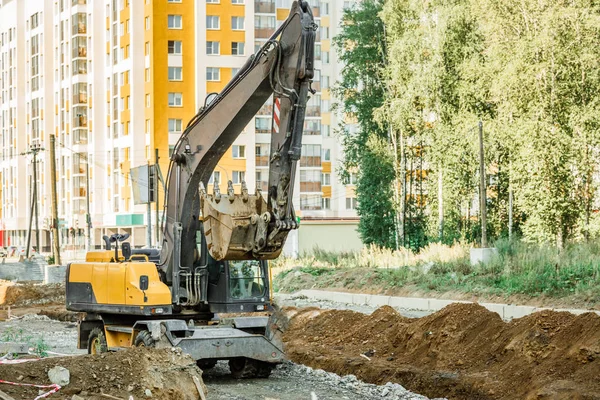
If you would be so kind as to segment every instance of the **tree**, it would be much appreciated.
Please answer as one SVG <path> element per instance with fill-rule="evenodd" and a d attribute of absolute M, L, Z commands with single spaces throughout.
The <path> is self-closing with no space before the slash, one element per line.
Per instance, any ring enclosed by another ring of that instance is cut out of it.
<path fill-rule="evenodd" d="M 333 87 L 333 92 L 341 101 L 335 108 L 344 113 L 345 123 L 354 120 L 357 128 L 354 132 L 344 126 L 339 131 L 345 152 L 345 159 L 339 172 L 343 180 L 347 178 L 350 172 L 357 173 L 357 181 L 356 190 L 360 220 L 358 230 L 364 243 L 390 247 L 394 247 L 394 211 L 392 201 L 392 183 L 394 174 L 391 153 L 386 150 L 387 136 L 387 126 L 378 123 L 374 117 L 374 111 L 383 105 L 385 87 L 381 75 L 385 51 L 383 23 L 378 15 L 384 4 L 379 0 L 364 0 L 353 8 L 344 10 L 342 31 L 333 41 L 340 60 L 345 66 L 341 74 L 341 80 Z"/>

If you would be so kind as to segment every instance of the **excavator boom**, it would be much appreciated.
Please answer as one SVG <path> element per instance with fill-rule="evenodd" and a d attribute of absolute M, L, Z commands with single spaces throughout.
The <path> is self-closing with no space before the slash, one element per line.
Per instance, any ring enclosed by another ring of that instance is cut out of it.
<path fill-rule="evenodd" d="M 293 186 L 297 164 L 300 157 L 306 104 L 314 72 L 314 47 L 316 26 L 310 8 L 306 2 L 293 2 L 289 16 L 260 50 L 251 57 L 227 86 L 191 120 L 175 147 L 167 176 L 166 217 L 163 227 L 164 237 L 160 264 L 168 281 L 177 286 L 181 270 L 191 271 L 199 256 L 195 253 L 197 232 L 203 228 L 209 252 L 215 260 L 260 260 L 276 258 L 280 253 L 290 230 L 298 227 L 292 205 Z M 209 194 L 208 182 L 220 159 L 270 96 L 273 96 L 273 119 L 268 191 L 264 197 L 259 191 L 251 195 L 242 183 L 242 193 L 235 194 L 230 181 L 228 194 L 220 194 L 216 181 L 213 191 Z"/>

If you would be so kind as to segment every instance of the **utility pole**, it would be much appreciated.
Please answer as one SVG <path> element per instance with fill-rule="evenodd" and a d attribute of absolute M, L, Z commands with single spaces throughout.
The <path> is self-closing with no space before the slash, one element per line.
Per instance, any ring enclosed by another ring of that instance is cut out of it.
<path fill-rule="evenodd" d="M 32 201 L 30 219 L 26 251 L 26 258 L 29 258 L 30 254 L 31 240 L 31 232 L 33 216 L 35 213 L 36 237 L 36 244 L 39 252 L 41 251 L 40 244 L 39 228 L 37 200 L 37 155 L 39 152 L 44 150 L 39 143 L 35 143 L 30 146 L 30 148 L 28 152 L 21 153 L 21 155 L 33 155 L 33 181 L 30 186 L 32 186 Z"/>
<path fill-rule="evenodd" d="M 90 193 L 89 170 L 89 157 L 90 156 L 86 155 L 86 215 L 87 237 L 87 251 L 91 251 L 92 244 L 91 231 L 92 225 L 91 221 L 90 206 Z"/>
<path fill-rule="evenodd" d="M 50 137 L 50 150 L 51 184 L 52 204 L 51 217 L 52 221 L 51 225 L 53 241 L 52 247 L 53 251 L 54 261 L 56 265 L 61 265 L 58 227 L 59 223 L 58 216 L 57 195 L 57 191 L 56 184 L 57 186 L 56 169 L 55 142 L 55 135 L 51 134 Z"/>
<path fill-rule="evenodd" d="M 52 252 L 54 256 L 54 262 L 56 265 L 60 265 L 60 245 L 58 237 L 58 197 L 56 193 L 56 138 L 54 135 L 50 135 L 50 179 L 52 187 L 52 236 L 54 239 L 52 243 Z"/>
<path fill-rule="evenodd" d="M 159 150 L 157 147 L 155 150 L 155 180 L 156 178 L 155 187 L 155 202 L 156 224 L 156 245 L 158 248 L 160 239 L 159 209 L 159 174 L 160 170 L 159 161 Z"/>
<path fill-rule="evenodd" d="M 482 121 L 479 121 L 479 139 L 480 161 L 480 202 L 481 224 L 482 233 L 481 236 L 481 248 L 487 248 L 487 236 L 486 225 L 487 221 L 486 208 L 486 179 L 484 161 L 484 155 L 483 132 L 483 126 Z"/>

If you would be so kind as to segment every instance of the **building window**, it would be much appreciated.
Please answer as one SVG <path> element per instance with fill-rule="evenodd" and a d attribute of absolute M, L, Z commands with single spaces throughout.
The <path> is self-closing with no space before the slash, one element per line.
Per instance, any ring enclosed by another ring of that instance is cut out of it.
<path fill-rule="evenodd" d="M 171 29 L 181 29 L 182 27 L 182 16 L 180 15 L 168 15 L 168 28 Z"/>
<path fill-rule="evenodd" d="M 232 42 L 232 52 L 231 50 L 232 55 L 244 55 L 244 42 Z"/>
<path fill-rule="evenodd" d="M 322 209 L 327 210 L 331 209 L 331 198 L 322 198 Z"/>
<path fill-rule="evenodd" d="M 219 16 L 215 16 L 207 15 L 206 18 L 206 28 L 212 30 L 218 30 L 220 26 L 220 20 Z"/>
<path fill-rule="evenodd" d="M 181 3 L 181 0 L 168 0 L 168 3 Z"/>
<path fill-rule="evenodd" d="M 322 206 L 322 199 L 321 195 L 315 194 L 309 194 L 305 195 L 301 194 L 300 197 L 300 210 L 320 210 Z"/>
<path fill-rule="evenodd" d="M 244 17 L 237 16 L 233 16 L 231 19 L 231 26 L 232 30 L 244 30 Z"/>
<path fill-rule="evenodd" d="M 168 129 L 169 133 L 181 133 L 182 131 L 182 119 L 169 119 L 168 122 Z"/>
<path fill-rule="evenodd" d="M 234 4 L 244 4 L 244 0 L 231 0 L 231 3 Z"/>
<path fill-rule="evenodd" d="M 357 174 L 353 172 L 350 172 L 347 178 L 345 179 L 344 184 L 349 185 L 356 185 L 357 181 Z"/>
<path fill-rule="evenodd" d="M 150 44 L 151 43 L 147 42 L 145 44 L 145 55 L 149 55 L 150 53 Z"/>
<path fill-rule="evenodd" d="M 234 77 L 239 72 L 240 68 L 232 68 L 231 71 L 232 77 Z"/>
<path fill-rule="evenodd" d="M 168 42 L 168 54 L 177 55 L 181 55 L 182 53 L 182 41 L 170 40 Z"/>
<path fill-rule="evenodd" d="M 207 67 L 207 71 L 206 76 L 207 81 L 220 81 L 220 70 L 219 68 L 211 67 Z"/>
<path fill-rule="evenodd" d="M 302 153 L 301 151 L 302 156 L 300 162 L 300 167 L 317 167 L 321 166 L 321 146 L 317 144 L 307 144 L 302 146 Z"/>
<path fill-rule="evenodd" d="M 244 180 L 245 182 L 245 172 L 243 171 L 232 171 L 232 180 L 233 184 L 241 184 Z"/>
<path fill-rule="evenodd" d="M 235 159 L 241 159 L 245 158 L 245 145 L 233 145 L 232 148 L 232 157 Z"/>
<path fill-rule="evenodd" d="M 330 149 L 323 149 L 323 155 L 322 157 L 323 161 L 331 161 L 330 152 L 331 152 Z"/>
<path fill-rule="evenodd" d="M 150 106 L 150 94 L 146 94 L 145 97 L 146 103 L 146 107 L 149 108 Z"/>
<path fill-rule="evenodd" d="M 150 70 L 151 69 L 147 68 L 145 70 L 145 80 L 146 82 L 150 82 Z"/>
<path fill-rule="evenodd" d="M 321 125 L 321 131 L 323 136 L 325 137 L 329 137 L 331 136 L 330 131 L 330 126 L 328 125 Z"/>
<path fill-rule="evenodd" d="M 221 2 L 218 0 L 207 0 L 206 3 L 209 4 L 218 4 Z"/>
<path fill-rule="evenodd" d="M 221 182 L 220 175 L 220 171 L 214 171 L 209 181 L 210 184 L 216 183 L 218 186 Z"/>
<path fill-rule="evenodd" d="M 149 17 L 145 17 L 145 29 L 148 30 L 150 29 L 150 22 Z"/>
<path fill-rule="evenodd" d="M 182 93 L 178 92 L 169 92 L 168 97 L 168 105 L 171 107 L 181 107 L 182 105 Z"/>
<path fill-rule="evenodd" d="M 214 41 L 207 41 L 206 44 L 206 54 L 209 55 L 219 55 L 220 51 L 220 42 Z"/>
<path fill-rule="evenodd" d="M 322 185 L 329 186 L 331 185 L 331 174 L 329 173 L 323 173 L 322 176 Z"/>
<path fill-rule="evenodd" d="M 182 67 L 168 67 L 168 80 L 171 81 L 181 81 L 182 79 Z"/>
<path fill-rule="evenodd" d="M 358 202 L 357 203 L 357 198 L 353 197 L 351 198 L 346 198 L 346 209 L 349 210 L 356 210 Z"/>
<path fill-rule="evenodd" d="M 151 122 L 148 118 L 145 122 L 145 133 L 149 134 L 151 129 Z"/>

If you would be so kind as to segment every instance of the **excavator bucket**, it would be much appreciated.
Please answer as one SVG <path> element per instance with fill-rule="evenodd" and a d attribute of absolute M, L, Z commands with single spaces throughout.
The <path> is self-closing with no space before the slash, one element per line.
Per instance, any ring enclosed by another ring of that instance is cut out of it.
<path fill-rule="evenodd" d="M 208 250 L 212 257 L 217 260 L 243 260 L 260 258 L 261 259 L 273 259 L 279 256 L 281 249 L 274 251 L 261 251 L 259 256 L 252 252 L 255 248 L 255 239 L 257 231 L 270 219 L 267 210 L 267 203 L 259 191 L 254 195 L 249 195 L 244 183 L 242 187 L 242 194 L 234 194 L 232 184 L 229 180 L 228 195 L 221 195 L 217 187 L 212 195 L 201 189 L 200 196 L 204 232 Z"/>

